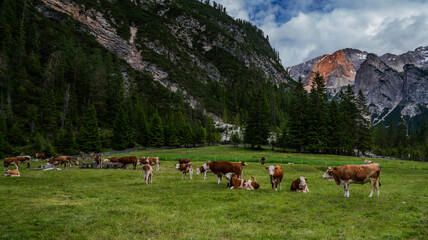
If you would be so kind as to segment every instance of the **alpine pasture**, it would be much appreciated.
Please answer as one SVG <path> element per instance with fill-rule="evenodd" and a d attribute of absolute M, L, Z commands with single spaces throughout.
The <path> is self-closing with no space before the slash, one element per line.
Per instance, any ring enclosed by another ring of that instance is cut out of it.
<path fill-rule="evenodd" d="M 328 166 L 337 166 L 345 164 L 363 164 L 364 158 L 322 155 L 286 154 L 269 150 L 255 151 L 229 146 L 214 146 L 201 148 L 142 151 L 125 154 L 138 156 L 159 156 L 161 160 L 160 171 L 154 171 L 153 184 L 144 185 L 142 166 L 138 166 L 137 170 L 109 169 L 81 169 L 74 167 L 61 171 L 27 171 L 25 166 L 20 167 L 21 177 L 13 178 L 0 177 L 0 239 L 425 239 L 428 235 L 428 163 L 380 159 L 369 159 L 382 165 L 380 196 L 369 198 L 370 184 L 350 184 L 350 198 L 343 198 L 344 190 L 333 182 L 321 178 Z M 206 180 L 195 172 L 192 179 L 181 180 L 181 173 L 174 168 L 180 157 L 190 157 L 196 169 L 208 160 L 245 161 L 249 164 L 244 167 L 243 178 L 248 179 L 254 175 L 261 187 L 254 191 L 226 189 L 226 179 L 218 186 L 216 176 L 209 172 Z M 284 171 L 281 191 L 272 191 L 268 172 L 265 168 L 273 163 L 281 165 Z M 290 182 L 303 175 L 308 181 L 309 193 L 290 192 Z M 264 155 L 267 162 L 264 167 L 257 161 Z M 32 168 L 43 163 L 32 163 Z M 288 162 L 296 163 L 292 167 Z"/>

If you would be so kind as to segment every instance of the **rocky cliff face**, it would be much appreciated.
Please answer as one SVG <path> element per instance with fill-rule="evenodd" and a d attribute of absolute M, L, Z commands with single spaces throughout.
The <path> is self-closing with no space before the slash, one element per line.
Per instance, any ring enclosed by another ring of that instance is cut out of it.
<path fill-rule="evenodd" d="M 327 54 L 304 63 L 288 68 L 289 73 L 292 78 L 297 79 L 301 77 L 307 91 L 310 91 L 313 77 L 315 72 L 319 72 L 324 77 L 327 89 L 331 94 L 335 95 L 343 87 L 349 85 L 353 85 L 354 83 L 356 72 L 362 62 L 366 59 L 367 53 L 354 49 L 342 49 L 331 54 Z"/>
<path fill-rule="evenodd" d="M 403 85 L 403 81 L 398 72 L 391 68 L 383 62 L 382 62 L 380 58 L 373 54 L 368 54 L 367 59 L 360 67 L 356 75 L 354 89 L 355 92 L 362 91 L 366 98 L 366 101 L 369 106 L 372 117 L 373 124 L 377 124 L 380 120 L 381 122 L 385 116 L 396 107 L 403 97 L 402 91 Z"/>
<path fill-rule="evenodd" d="M 288 68 L 287 69 L 291 77 L 297 80 L 300 77 L 304 80 L 305 88 L 310 91 L 311 80 L 314 72 L 318 71 L 324 76 L 329 94 L 333 96 L 344 86 L 349 84 L 354 87 L 356 94 L 360 89 L 365 96 L 371 112 L 373 125 L 390 119 L 395 117 L 394 121 L 398 121 L 401 115 L 405 116 L 409 119 L 424 113 L 427 109 L 428 87 L 427 71 L 428 65 L 428 47 L 419 47 L 416 49 L 400 55 L 396 55 L 388 53 L 378 57 L 377 55 L 353 49 L 343 49 L 336 52 L 312 59 L 304 63 Z"/>

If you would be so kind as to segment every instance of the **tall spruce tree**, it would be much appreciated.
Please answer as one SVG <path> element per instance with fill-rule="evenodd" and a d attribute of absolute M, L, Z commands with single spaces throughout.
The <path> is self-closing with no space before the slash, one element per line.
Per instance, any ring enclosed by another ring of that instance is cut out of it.
<path fill-rule="evenodd" d="M 285 140 L 287 146 L 294 149 L 298 152 L 301 152 L 306 143 L 307 119 L 309 115 L 307 111 L 308 107 L 308 98 L 307 93 L 304 88 L 303 83 L 300 77 L 298 83 L 293 87 L 291 89 L 289 108 L 288 115 L 288 136 Z"/>
<path fill-rule="evenodd" d="M 134 144 L 131 130 L 128 117 L 124 110 L 122 105 L 120 105 L 113 126 L 113 136 L 112 145 L 115 150 L 122 150 L 127 148 L 128 147 L 133 147 Z"/>
<path fill-rule="evenodd" d="M 65 129 L 61 129 L 58 134 L 57 137 L 56 142 L 55 140 L 56 151 L 60 153 L 69 155 L 77 153 L 76 148 L 76 140 L 74 135 L 72 126 L 70 122 L 68 122 Z"/>
<path fill-rule="evenodd" d="M 164 144 L 164 140 L 163 125 L 162 120 L 157 111 L 155 111 L 154 115 L 153 113 L 152 121 L 150 129 L 150 133 L 149 144 L 151 146 L 163 146 Z"/>
<path fill-rule="evenodd" d="M 358 110 L 355 101 L 355 95 L 350 85 L 349 84 L 345 92 L 341 91 L 339 93 L 339 101 L 340 119 L 341 117 L 340 126 L 340 152 L 344 154 L 353 155 L 354 153 L 355 141 L 356 121 L 358 114 Z"/>
<path fill-rule="evenodd" d="M 356 136 L 356 149 L 360 152 L 364 153 L 369 150 L 372 145 L 372 140 L 370 130 L 371 126 L 370 117 L 370 113 L 367 105 L 366 104 L 366 100 L 361 90 L 359 90 L 358 95 L 356 100 L 356 104 L 358 111 L 357 120 L 356 118 L 357 123 Z"/>
<path fill-rule="evenodd" d="M 250 144 L 252 149 L 256 147 L 261 150 L 261 146 L 268 143 L 269 131 L 269 115 L 266 97 L 261 90 L 257 90 L 253 92 L 251 104 L 249 112 L 249 116 L 247 118 L 245 129 L 244 142 Z"/>
<path fill-rule="evenodd" d="M 136 119 L 135 136 L 135 141 L 139 144 L 143 146 L 147 146 L 148 144 L 149 130 L 147 124 L 146 118 L 144 112 L 141 107 L 137 107 L 136 115 Z"/>
<path fill-rule="evenodd" d="M 0 158 L 2 158 L 6 156 L 6 149 L 7 145 L 6 136 L 7 127 L 6 122 L 6 117 L 4 114 L 0 114 Z"/>
<path fill-rule="evenodd" d="M 328 131 L 327 126 L 327 113 L 328 99 L 325 86 L 324 79 L 321 75 L 317 72 L 314 77 L 312 83 L 311 91 L 309 95 L 309 106 L 311 110 L 310 114 L 308 114 L 308 127 L 307 138 L 308 142 L 307 149 L 312 152 L 316 152 L 323 151 L 327 148 L 327 141 L 328 143 L 327 134 Z"/>
<path fill-rule="evenodd" d="M 388 147 L 390 148 L 394 148 L 395 146 L 395 131 L 394 122 L 392 118 L 391 117 L 390 122 L 388 128 L 387 141 L 388 139 Z"/>
<path fill-rule="evenodd" d="M 88 104 L 84 113 L 81 119 L 81 124 L 78 135 L 79 150 L 86 152 L 101 152 L 101 141 L 96 114 L 95 108 L 93 104 Z"/>
<path fill-rule="evenodd" d="M 328 152 L 332 154 L 338 154 L 338 150 L 340 149 L 340 117 L 339 108 L 337 103 L 335 99 L 333 98 L 329 104 L 328 107 L 328 118 L 327 131 L 328 133 L 327 138 Z"/>

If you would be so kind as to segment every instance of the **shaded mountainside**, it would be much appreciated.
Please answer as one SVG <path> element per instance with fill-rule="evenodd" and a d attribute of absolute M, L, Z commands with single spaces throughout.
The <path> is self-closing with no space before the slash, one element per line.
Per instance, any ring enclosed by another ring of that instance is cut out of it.
<path fill-rule="evenodd" d="M 70 134 L 77 138 L 73 140 L 82 147 L 79 135 L 86 118 L 92 118 L 91 126 L 98 126 L 102 148 L 112 148 L 118 138 L 115 134 L 121 134 L 128 147 L 133 146 L 135 142 L 144 146 L 190 144 L 219 141 L 219 133 L 214 130 L 214 121 L 223 121 L 242 126 L 246 121 L 254 92 L 261 91 L 266 100 L 273 103 L 269 105 L 269 123 L 273 126 L 278 126 L 285 121 L 285 93 L 290 79 L 280 62 L 278 55 L 260 29 L 248 22 L 231 18 L 221 5 L 212 6 L 195 0 L 156 1 L 62 0 L 6 0 L 0 2 L 0 128 L 8 129 L 6 134 L 0 136 L 0 155 L 5 148 L 9 154 L 30 153 L 31 149 L 67 152 L 62 145 Z M 164 136 L 154 136 L 147 130 L 156 129 Z M 1 138 L 8 139 L 6 148 L 2 145 Z M 156 137 L 159 143 L 147 142 Z"/>
<path fill-rule="evenodd" d="M 373 124 L 377 124 L 381 122 L 389 122 L 391 118 L 397 124 L 403 114 L 412 127 L 418 127 L 420 119 L 424 118 L 428 120 L 427 109 L 428 84 L 426 76 L 426 70 L 428 67 L 428 47 L 420 47 L 412 51 L 399 55 L 389 54 L 385 54 L 379 57 L 377 55 L 354 49 L 345 49 L 337 51 L 329 55 L 327 54 L 313 59 L 301 64 L 287 68 L 292 78 L 297 79 L 300 77 L 304 80 L 305 89 L 310 91 L 313 72 L 319 72 L 324 76 L 330 96 L 334 96 L 346 85 L 352 85 L 356 94 L 360 89 L 366 97 L 366 102 L 369 107 Z"/>

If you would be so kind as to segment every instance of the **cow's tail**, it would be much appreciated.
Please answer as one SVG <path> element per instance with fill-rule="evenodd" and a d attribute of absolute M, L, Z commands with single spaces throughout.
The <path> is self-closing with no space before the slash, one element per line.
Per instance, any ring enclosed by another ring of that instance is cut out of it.
<path fill-rule="evenodd" d="M 380 164 L 376 163 L 379 167 L 379 169 L 380 169 L 378 178 L 379 186 L 381 186 L 381 168 Z"/>

